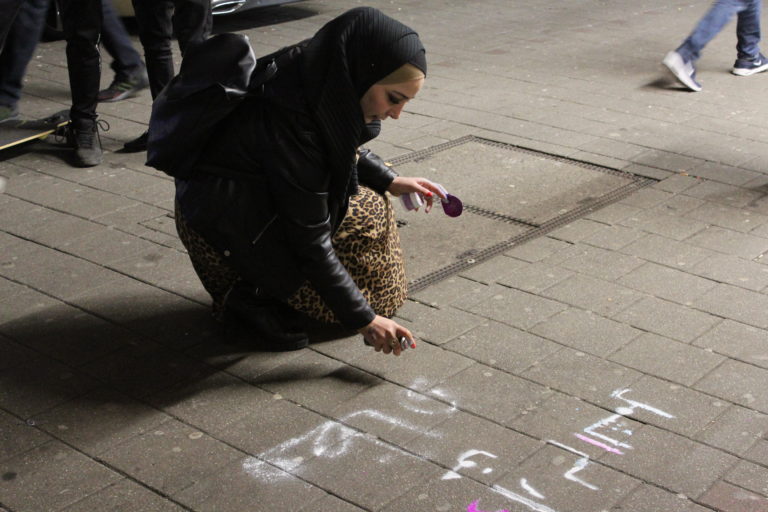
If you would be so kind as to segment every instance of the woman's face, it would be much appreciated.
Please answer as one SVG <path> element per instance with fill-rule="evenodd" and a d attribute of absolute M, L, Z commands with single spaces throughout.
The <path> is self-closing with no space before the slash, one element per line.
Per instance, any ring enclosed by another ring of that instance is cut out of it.
<path fill-rule="evenodd" d="M 363 111 L 365 122 L 368 123 L 378 120 L 384 120 L 390 117 L 394 119 L 398 119 L 401 112 L 407 101 L 414 98 L 421 88 L 424 82 L 424 78 L 421 78 L 400 83 L 384 85 L 375 84 L 369 88 L 360 100 L 360 104 Z"/>

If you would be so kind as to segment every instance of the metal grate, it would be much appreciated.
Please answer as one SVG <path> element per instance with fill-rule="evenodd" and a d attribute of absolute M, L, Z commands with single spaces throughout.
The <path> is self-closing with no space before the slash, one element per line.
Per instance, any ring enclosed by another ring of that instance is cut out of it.
<path fill-rule="evenodd" d="M 630 182 L 625 185 L 613 190 L 588 203 L 577 207 L 563 214 L 541 224 L 537 224 L 489 210 L 475 205 L 465 203 L 464 212 L 528 228 L 526 231 L 485 249 L 475 252 L 468 257 L 410 281 L 408 285 L 409 293 L 417 292 L 431 285 L 481 263 L 508 250 L 513 247 L 544 235 L 583 216 L 624 198 L 641 188 L 657 182 L 657 180 L 640 176 L 588 162 L 568 158 L 515 145 L 469 135 L 455 140 L 394 158 L 390 162 L 395 165 L 426 160 L 434 154 L 468 143 L 473 142 L 510 150 L 569 164 L 623 178 Z M 406 226 L 406 222 L 398 221 L 399 226 Z"/>

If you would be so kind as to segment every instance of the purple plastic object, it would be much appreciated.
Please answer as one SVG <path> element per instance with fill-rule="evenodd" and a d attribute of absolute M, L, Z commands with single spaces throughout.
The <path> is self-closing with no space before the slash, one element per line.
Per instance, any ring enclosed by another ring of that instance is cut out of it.
<path fill-rule="evenodd" d="M 463 210 L 463 204 L 459 198 L 450 194 L 446 194 L 447 200 L 440 200 L 445 214 L 451 217 L 457 217 L 461 215 Z"/>

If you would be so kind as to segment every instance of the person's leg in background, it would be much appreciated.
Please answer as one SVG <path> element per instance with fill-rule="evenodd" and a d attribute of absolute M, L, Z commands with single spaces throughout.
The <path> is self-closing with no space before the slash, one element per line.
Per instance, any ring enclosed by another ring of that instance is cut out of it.
<path fill-rule="evenodd" d="M 174 68 L 171 44 L 173 32 L 172 19 L 174 6 L 172 0 L 133 0 L 133 5 L 139 32 L 139 37 L 143 48 L 152 99 L 156 98 L 165 85 L 171 80 L 174 74 Z M 123 150 L 129 152 L 142 151 L 146 150 L 148 135 L 146 131 L 137 138 L 125 144 Z"/>
<path fill-rule="evenodd" d="M 702 87 L 696 79 L 695 61 L 699 59 L 702 50 L 724 27 L 734 15 L 746 8 L 747 0 L 716 0 L 705 15 L 701 18 L 694 29 L 681 45 L 674 51 L 668 53 L 663 62 L 680 82 L 691 90 L 700 91 Z"/>
<path fill-rule="evenodd" d="M 210 34 L 212 26 L 211 0 L 133 0 L 134 9 L 139 27 L 139 34 L 144 50 L 151 91 L 154 100 L 175 74 L 171 45 L 171 39 L 175 31 L 183 55 L 189 45 L 207 38 Z M 129 152 L 146 150 L 148 132 L 144 132 L 140 137 L 125 144 L 124 150 Z"/>
<path fill-rule="evenodd" d="M 762 0 L 747 0 L 745 8 L 738 13 L 737 24 L 737 58 L 731 73 L 740 76 L 747 76 L 768 70 L 768 59 L 760 53 L 759 45 L 761 34 L 760 21 Z"/>
<path fill-rule="evenodd" d="M 141 90 L 148 87 L 148 80 L 145 66 L 133 45 L 123 23 L 113 5 L 111 0 L 102 0 L 103 19 L 102 42 L 104 48 L 113 59 L 111 67 L 115 73 L 115 77 L 109 87 L 99 92 L 99 102 L 111 102 L 123 100 L 134 96 Z"/>
<path fill-rule="evenodd" d="M 44 29 L 45 17 L 49 4 L 49 0 L 25 0 L 9 30 L 4 48 L 0 54 L 0 121 L 11 119 L 18 117 L 18 103 L 21 97 L 24 76 L 28 65 L 33 55 Z"/>
<path fill-rule="evenodd" d="M 189 45 L 203 41 L 210 36 L 212 28 L 212 17 L 211 0 L 174 0 L 175 8 L 173 19 L 174 32 L 176 35 L 182 55 L 184 55 Z"/>
<path fill-rule="evenodd" d="M 0 3 L 0 52 L 2 51 L 8 34 L 18 12 L 25 0 L 6 0 L 1 2 Z"/>
<path fill-rule="evenodd" d="M 98 165 L 102 160 L 102 150 L 99 136 L 96 110 L 100 83 L 101 68 L 99 44 L 102 27 L 102 11 L 101 0 L 63 0 L 62 5 L 62 18 L 66 40 L 66 54 L 72 99 L 70 131 L 69 139 L 75 150 L 75 164 L 82 167 Z"/>

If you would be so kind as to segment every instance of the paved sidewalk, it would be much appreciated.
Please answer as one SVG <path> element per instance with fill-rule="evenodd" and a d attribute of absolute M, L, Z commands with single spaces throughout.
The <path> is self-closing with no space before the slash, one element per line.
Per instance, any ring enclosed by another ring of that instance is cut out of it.
<path fill-rule="evenodd" d="M 105 164 L 91 169 L 71 168 L 59 146 L 47 142 L 0 158 L 0 174 L 9 180 L 0 200 L 0 511 L 318 511 L 753 512 L 768 512 L 768 156 L 768 75 L 733 77 L 733 25 L 708 46 L 698 68 L 703 92 L 685 93 L 666 78 L 659 61 L 682 40 L 709 4 L 677 1 L 368 0 L 419 31 L 428 49 L 429 77 L 424 90 L 397 122 L 389 122 L 371 148 L 390 159 L 471 135 L 652 178 L 653 184 L 414 293 L 398 316 L 420 336 L 418 348 L 397 359 L 374 354 L 357 338 L 318 342 L 299 352 L 268 355 L 226 342 L 208 317 L 208 300 L 174 231 L 172 181 L 142 164 L 144 157 L 113 152 L 144 130 L 150 109 L 149 95 L 99 107 L 112 129 L 104 135 Z M 309 36 L 326 21 L 359 2 L 309 0 L 290 6 L 216 20 L 216 30 L 248 33 L 259 55 Z M 63 42 L 42 44 L 29 70 L 21 112 L 35 118 L 67 107 L 68 95 Z M 426 255 L 434 247 L 414 239 L 404 250 Z M 494 176 L 493 170 L 468 167 L 465 172 Z M 493 199 L 503 202 L 509 191 L 499 187 Z M 470 222 L 471 212 L 452 222 Z"/>

